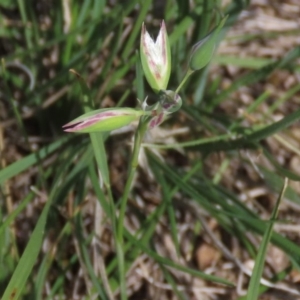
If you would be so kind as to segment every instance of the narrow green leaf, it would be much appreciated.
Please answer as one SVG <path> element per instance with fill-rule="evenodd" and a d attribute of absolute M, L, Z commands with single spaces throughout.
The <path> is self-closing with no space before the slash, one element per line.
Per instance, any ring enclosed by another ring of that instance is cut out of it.
<path fill-rule="evenodd" d="M 245 133 L 242 137 L 233 139 L 227 139 L 233 134 L 222 135 L 215 137 L 203 139 L 203 138 L 196 140 L 188 142 L 172 144 L 165 145 L 147 144 L 143 144 L 143 146 L 158 148 L 168 149 L 172 149 L 178 147 L 190 147 L 191 150 L 210 151 L 210 153 L 218 151 L 235 150 L 243 148 L 248 148 L 252 149 L 258 147 L 257 141 L 258 142 L 288 127 L 295 122 L 300 119 L 300 109 L 278 121 L 271 124 L 258 129 L 254 130 L 250 133 Z M 184 107 L 188 110 L 192 110 L 192 108 L 188 108 Z"/>
<path fill-rule="evenodd" d="M 267 249 L 272 234 L 274 222 L 275 222 L 278 214 L 279 205 L 283 197 L 289 181 L 285 178 L 285 182 L 281 192 L 277 200 L 271 216 L 270 220 L 268 224 L 259 249 L 255 262 L 255 264 L 250 281 L 248 289 L 247 300 L 254 300 L 258 299 L 260 282 L 262 276 L 264 265 Z"/>
<path fill-rule="evenodd" d="M 176 220 L 174 208 L 172 202 L 172 193 L 170 193 L 169 188 L 165 179 L 161 172 L 157 172 L 156 174 L 156 178 L 158 182 L 160 182 L 161 188 L 162 186 L 163 199 L 166 203 L 169 221 L 172 237 L 175 247 L 177 255 L 179 258 L 180 252 L 180 248 L 179 244 Z"/>
<path fill-rule="evenodd" d="M 44 234 L 44 230 L 50 206 L 53 198 L 50 196 L 43 210 L 33 231 L 30 238 L 17 266 L 1 299 L 6 300 L 18 299 L 21 295 L 22 291 L 29 276 L 34 266 L 41 247 Z"/>
<path fill-rule="evenodd" d="M 216 276 L 210 275 L 200 271 L 183 266 L 176 263 L 166 258 L 159 255 L 154 251 L 149 249 L 150 248 L 141 243 L 132 236 L 128 234 L 126 234 L 126 238 L 133 244 L 153 259 L 157 261 L 158 263 L 162 263 L 163 265 L 171 267 L 175 269 L 197 277 L 201 278 L 215 282 L 220 283 L 231 286 L 235 285 L 229 281 Z"/>
<path fill-rule="evenodd" d="M 131 52 L 134 52 L 135 49 L 134 44 L 137 37 L 139 35 L 141 26 L 144 21 L 149 9 L 152 4 L 152 0 L 143 0 L 143 2 L 141 6 L 141 10 L 139 12 L 137 20 L 134 23 L 134 27 L 128 39 L 123 51 L 122 56 L 123 59 L 126 60 Z M 130 2 L 139 2 L 135 0 Z"/>
<path fill-rule="evenodd" d="M 43 148 L 36 153 L 31 154 L 13 163 L 2 170 L 0 170 L 0 183 L 3 183 L 4 181 L 9 179 L 15 176 L 24 171 L 35 164 L 38 163 L 39 159 L 43 159 L 57 150 L 63 145 L 75 137 L 67 136 L 69 137 L 66 136 L 55 142 Z"/>
<path fill-rule="evenodd" d="M 34 193 L 31 192 L 26 196 L 16 208 L 1 224 L 0 227 L 0 236 L 4 230 L 9 227 L 9 226 L 20 213 L 28 204 L 34 197 Z"/>
<path fill-rule="evenodd" d="M 282 68 L 286 66 L 300 56 L 300 46 L 299 46 L 288 52 L 286 56 L 257 70 L 251 72 L 245 75 L 234 81 L 234 83 L 227 89 L 222 92 L 209 103 L 208 104 L 211 109 L 228 98 L 230 94 L 237 90 L 239 88 L 246 85 L 250 85 L 269 76 L 271 73 L 277 69 Z"/>

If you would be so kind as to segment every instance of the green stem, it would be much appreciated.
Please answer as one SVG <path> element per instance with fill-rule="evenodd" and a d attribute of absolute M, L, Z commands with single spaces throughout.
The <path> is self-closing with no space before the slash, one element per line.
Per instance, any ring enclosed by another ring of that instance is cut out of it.
<path fill-rule="evenodd" d="M 138 127 L 135 134 L 134 142 L 134 146 L 131 160 L 128 178 L 125 187 L 123 195 L 121 201 L 119 218 L 118 225 L 118 239 L 121 240 L 123 235 L 123 227 L 126 209 L 127 203 L 128 198 L 135 172 L 138 165 L 138 157 L 143 137 L 147 129 L 147 126 L 149 118 L 147 117 L 142 116 L 140 119 Z"/>
<path fill-rule="evenodd" d="M 143 137 L 147 129 L 147 125 L 148 123 L 149 117 L 145 116 L 141 116 L 138 127 L 135 133 L 133 151 L 131 160 L 129 168 L 129 174 L 121 201 L 119 218 L 117 226 L 117 231 L 116 248 L 117 252 L 119 269 L 120 277 L 120 291 L 122 300 L 127 300 L 126 290 L 125 271 L 124 246 L 123 235 L 124 222 L 127 204 L 128 198 L 131 188 L 135 172 L 138 165 L 138 158 L 141 145 Z"/>
<path fill-rule="evenodd" d="M 180 84 L 177 89 L 176 88 L 175 94 L 179 94 L 178 93 L 189 77 L 194 71 L 193 70 L 189 68 Z"/>

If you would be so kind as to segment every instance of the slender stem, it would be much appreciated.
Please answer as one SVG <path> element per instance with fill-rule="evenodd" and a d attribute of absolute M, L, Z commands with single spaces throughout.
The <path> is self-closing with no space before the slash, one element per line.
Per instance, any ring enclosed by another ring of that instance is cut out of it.
<path fill-rule="evenodd" d="M 147 126 L 149 118 L 147 117 L 141 117 L 139 123 L 138 127 L 135 134 L 134 141 L 134 146 L 131 160 L 128 178 L 126 183 L 123 195 L 121 201 L 120 211 L 118 225 L 118 239 L 121 240 L 123 235 L 123 227 L 126 209 L 127 203 L 128 198 L 132 183 L 134 176 L 138 163 L 138 157 L 143 137 L 147 129 Z"/>
<path fill-rule="evenodd" d="M 189 68 L 180 84 L 177 89 L 176 88 L 175 94 L 179 94 L 178 93 L 189 77 L 194 71 L 193 70 Z"/>
<path fill-rule="evenodd" d="M 130 192 L 134 176 L 138 163 L 138 157 L 143 137 L 146 131 L 149 118 L 148 116 L 142 116 L 139 121 L 138 127 L 135 133 L 134 142 L 134 146 L 131 160 L 129 168 L 129 174 L 121 201 L 120 211 L 119 218 L 117 226 L 116 248 L 118 259 L 119 270 L 120 280 L 120 291 L 122 300 L 127 300 L 126 289 L 125 270 L 124 247 L 123 234 L 124 222 L 127 204 L 129 193 Z"/>

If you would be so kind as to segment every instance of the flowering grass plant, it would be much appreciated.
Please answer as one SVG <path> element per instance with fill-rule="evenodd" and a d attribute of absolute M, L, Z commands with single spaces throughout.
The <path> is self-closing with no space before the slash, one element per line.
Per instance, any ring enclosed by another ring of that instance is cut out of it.
<path fill-rule="evenodd" d="M 157 95 L 157 99 L 155 104 L 149 107 L 146 98 L 142 105 L 141 109 L 123 108 L 114 108 L 102 109 L 90 112 L 83 115 L 63 126 L 64 130 L 70 132 L 81 132 L 85 133 L 100 132 L 115 130 L 129 124 L 134 121 L 140 119 L 135 136 L 133 152 L 129 169 L 129 175 L 121 201 L 119 216 L 114 226 L 115 230 L 114 234 L 118 259 L 120 279 L 121 296 L 122 300 L 128 299 L 127 298 L 124 264 L 124 251 L 123 232 L 126 207 L 133 178 L 138 162 L 139 153 L 144 134 L 148 130 L 160 125 L 164 121 L 165 116 L 175 112 L 181 107 L 182 101 L 178 93 L 179 89 L 175 92 L 171 90 L 166 90 L 171 72 L 171 51 L 165 24 L 163 20 L 157 39 L 154 41 L 150 36 L 143 23 L 141 34 L 140 54 L 143 69 L 146 79 L 153 90 Z M 193 71 L 201 69 L 208 64 L 211 58 L 217 42 L 217 34 L 224 25 L 226 18 L 221 23 L 204 41 L 199 43 L 194 47 L 189 60 L 189 66 Z M 113 199 L 110 198 L 110 205 L 114 206 Z M 94 148 L 95 153 L 100 150 Z M 210 52 L 210 56 L 207 56 L 207 52 Z M 189 76 L 191 72 L 186 73 Z"/>

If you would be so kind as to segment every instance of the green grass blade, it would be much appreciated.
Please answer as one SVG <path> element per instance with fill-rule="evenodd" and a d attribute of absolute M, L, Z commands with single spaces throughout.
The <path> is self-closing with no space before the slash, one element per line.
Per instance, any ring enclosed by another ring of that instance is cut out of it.
<path fill-rule="evenodd" d="M 137 19 L 134 23 L 134 27 L 130 35 L 123 51 L 122 56 L 123 60 L 126 60 L 131 52 L 134 52 L 135 48 L 134 45 L 137 38 L 141 30 L 142 24 L 145 19 L 147 13 L 152 3 L 152 0 L 143 0 L 143 3 Z M 139 2 L 135 0 L 134 0 L 130 2 Z"/>
<path fill-rule="evenodd" d="M 255 69 L 259 69 L 264 67 L 273 62 L 272 61 L 271 59 L 255 57 L 240 57 L 225 55 L 217 55 L 212 59 L 212 63 L 228 66 L 229 65 L 235 66 L 243 68 Z"/>
<path fill-rule="evenodd" d="M 108 187 L 110 186 L 110 182 L 109 171 L 108 167 L 107 160 L 106 152 L 104 144 L 104 134 L 98 133 L 91 133 L 90 136 L 94 151 L 94 155 L 96 159 L 99 170 L 101 172 L 101 176 L 105 186 Z"/>
<path fill-rule="evenodd" d="M 255 264 L 250 281 L 248 289 L 247 300 L 254 300 L 258 299 L 260 282 L 262 276 L 267 249 L 272 233 L 273 229 L 274 221 L 275 223 L 278 213 L 279 205 L 283 197 L 288 184 L 288 180 L 286 178 L 284 185 L 273 210 L 271 218 L 268 224 L 260 246 L 255 262 Z"/>
<path fill-rule="evenodd" d="M 90 163 L 89 166 L 89 175 L 95 192 L 97 196 L 97 198 L 105 212 L 109 217 L 110 213 L 110 209 L 106 199 L 103 191 L 100 186 L 99 182 L 99 178 L 98 178 L 94 167 L 94 163 Z"/>
<path fill-rule="evenodd" d="M 13 163 L 4 169 L 0 170 L 0 183 L 3 183 L 4 181 L 9 179 L 15 176 L 24 171 L 35 164 L 39 162 L 40 159 L 43 159 L 57 150 L 67 142 L 71 140 L 75 136 L 66 136 L 51 144 L 43 148 L 36 153 L 31 154 Z"/>
<path fill-rule="evenodd" d="M 296 111 L 285 117 L 279 121 L 273 123 L 262 128 L 256 129 L 249 133 L 245 133 L 243 137 L 232 140 L 225 140 L 223 139 L 231 135 L 222 135 L 218 137 L 214 137 L 205 139 L 201 139 L 189 142 L 172 144 L 166 145 L 158 145 L 142 144 L 149 147 L 149 146 L 157 148 L 164 148 L 164 149 L 180 147 L 191 147 L 191 149 L 203 151 L 208 151 L 211 153 L 217 151 L 223 151 L 235 149 L 248 148 L 256 148 L 257 146 L 256 142 L 266 138 L 288 127 L 298 120 L 300 119 L 300 110 L 296 110 Z"/>
<path fill-rule="evenodd" d="M 165 173 L 167 178 L 179 187 L 179 189 L 196 201 L 213 216 L 218 220 L 219 224 L 231 233 L 232 233 L 231 226 L 230 228 L 231 220 L 228 224 L 227 214 L 237 219 L 241 219 L 245 228 L 259 234 L 263 235 L 265 231 L 266 225 L 265 221 L 261 220 L 251 211 L 230 193 L 224 191 L 221 195 L 216 189 L 213 195 L 210 191 L 211 188 L 197 184 L 196 187 L 181 180 L 182 174 L 178 174 L 166 165 L 164 165 L 151 155 L 151 162 L 161 168 Z M 274 232 L 270 241 L 291 256 L 295 263 L 300 264 L 300 247 L 288 239 Z M 222 199 L 229 198 L 236 204 L 234 205 L 230 205 Z M 222 210 L 215 209 L 214 202 L 222 207 Z"/>
<path fill-rule="evenodd" d="M 139 101 L 144 101 L 145 96 L 144 95 L 145 93 L 143 75 L 143 71 L 140 58 L 140 54 L 138 50 L 136 52 L 136 83 L 137 99 L 141 100 Z"/>
<path fill-rule="evenodd" d="M 6 300 L 19 299 L 20 296 L 28 278 L 34 266 L 42 244 L 46 222 L 50 206 L 53 198 L 50 196 L 44 208 L 32 233 L 29 241 L 11 278 L 7 287 L 1 299 Z"/>
<path fill-rule="evenodd" d="M 166 203 L 168 216 L 170 224 L 171 233 L 172 237 L 175 247 L 177 255 L 179 258 L 180 252 L 180 248 L 179 244 L 176 220 L 174 208 L 172 202 L 172 194 L 170 191 L 164 176 L 162 176 L 161 172 L 157 172 L 156 174 L 156 178 L 161 185 L 162 189 L 163 199 Z"/>
<path fill-rule="evenodd" d="M 193 276 L 194 276 L 219 283 L 220 283 L 231 286 L 233 286 L 233 284 L 227 280 L 224 279 L 216 276 L 210 275 L 200 271 L 183 266 L 176 263 L 167 258 L 163 257 L 159 255 L 148 247 L 142 244 L 131 235 L 127 233 L 126 237 L 131 243 L 135 245 L 157 262 L 162 264 L 184 272 Z"/>
<path fill-rule="evenodd" d="M 16 208 L 1 224 L 0 227 L 0 236 L 4 230 L 9 227 L 9 226 L 26 206 L 27 206 L 34 197 L 34 193 L 31 192 L 26 196 Z"/>
<path fill-rule="evenodd" d="M 75 234 L 77 238 L 80 251 L 82 257 L 82 261 L 84 264 L 83 268 L 89 275 L 93 284 L 93 290 L 89 290 L 88 293 L 91 298 L 92 294 L 94 297 L 95 291 L 100 298 L 100 299 L 107 300 L 108 298 L 100 280 L 97 277 L 94 271 L 93 266 L 90 259 L 89 252 L 87 248 L 87 243 L 85 238 L 83 235 L 83 228 L 82 219 L 80 214 L 78 214 L 75 218 Z M 83 185 L 82 188 L 84 189 Z"/>
<path fill-rule="evenodd" d="M 251 72 L 245 75 L 238 79 L 227 89 L 222 92 L 208 103 L 209 107 L 212 108 L 219 104 L 228 98 L 230 94 L 237 90 L 239 88 L 246 85 L 250 85 L 254 83 L 264 79 L 270 75 L 274 70 L 285 67 L 300 56 L 300 48 L 299 46 L 288 52 L 286 56 L 279 60 L 267 65 L 260 69 Z"/>

